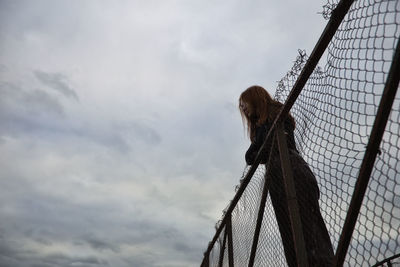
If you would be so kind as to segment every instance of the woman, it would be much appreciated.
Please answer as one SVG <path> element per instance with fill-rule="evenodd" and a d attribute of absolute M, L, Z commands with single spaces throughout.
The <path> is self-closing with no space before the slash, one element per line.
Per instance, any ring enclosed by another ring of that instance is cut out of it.
<path fill-rule="evenodd" d="M 307 256 L 309 266 L 331 266 L 333 255 L 333 250 L 329 235 L 322 217 L 320 213 L 318 201 L 319 197 L 319 190 L 315 177 L 307 164 L 299 154 L 296 148 L 294 137 L 295 121 L 290 114 L 284 122 L 284 131 L 286 136 L 290 162 L 294 173 L 293 177 L 295 185 Z M 243 121 L 247 126 L 248 134 L 251 140 L 251 144 L 245 155 L 246 162 L 250 165 L 254 162 L 256 156 L 265 139 L 268 132 L 283 105 L 280 102 L 273 100 L 266 90 L 259 86 L 252 86 L 243 92 L 239 99 L 239 107 Z M 274 209 L 283 245 L 286 259 L 289 266 L 297 266 L 296 258 L 287 201 L 280 162 L 279 152 L 276 143 L 272 144 L 272 138 L 270 138 L 261 154 L 261 163 L 267 163 L 270 153 L 271 156 L 269 172 L 265 174 L 271 181 L 269 192 Z"/>

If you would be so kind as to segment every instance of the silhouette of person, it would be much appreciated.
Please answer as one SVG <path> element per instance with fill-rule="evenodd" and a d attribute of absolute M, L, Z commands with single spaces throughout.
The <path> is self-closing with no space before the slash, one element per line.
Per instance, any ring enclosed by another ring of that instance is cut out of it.
<path fill-rule="evenodd" d="M 296 147 L 294 136 L 295 122 L 292 116 L 288 115 L 284 122 L 284 131 L 286 136 L 290 162 L 293 170 L 293 176 L 300 215 L 308 263 L 310 267 L 319 266 L 331 266 L 334 254 L 328 231 L 321 215 L 318 201 L 320 194 L 316 179 L 308 165 L 300 155 Z M 245 155 L 245 159 L 248 165 L 253 164 L 254 160 L 283 104 L 273 99 L 265 89 L 259 86 L 252 86 L 247 89 L 240 95 L 239 102 L 239 107 L 243 122 L 246 125 L 251 144 Z M 265 175 L 271 179 L 269 192 L 280 233 L 287 263 L 289 267 L 297 266 L 292 229 L 289 215 L 287 199 L 283 179 L 278 148 L 277 144 L 272 145 L 272 138 L 270 138 L 261 155 L 261 163 L 266 163 L 271 153 L 270 167 Z"/>

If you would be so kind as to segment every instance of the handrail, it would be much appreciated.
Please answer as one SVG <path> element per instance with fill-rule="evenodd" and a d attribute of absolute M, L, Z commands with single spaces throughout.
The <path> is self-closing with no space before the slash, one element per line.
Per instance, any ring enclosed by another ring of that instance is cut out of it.
<path fill-rule="evenodd" d="M 381 266 L 386 263 L 391 263 L 391 261 L 397 258 L 400 258 L 400 253 L 395 255 L 394 255 L 381 261 L 377 263 L 370 267 L 376 267 Z"/>

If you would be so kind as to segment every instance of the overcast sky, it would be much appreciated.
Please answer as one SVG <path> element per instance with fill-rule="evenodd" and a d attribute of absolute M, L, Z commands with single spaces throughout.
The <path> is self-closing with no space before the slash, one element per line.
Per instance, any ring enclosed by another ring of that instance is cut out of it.
<path fill-rule="evenodd" d="M 221 0 L 71 1 L 0 1 L 0 267 L 52 266 L 199 266 L 204 251 L 215 232 L 214 225 L 233 196 L 245 165 L 244 154 L 248 144 L 237 108 L 237 99 L 243 90 L 254 84 L 262 85 L 273 94 L 278 81 L 290 69 L 299 49 L 305 49 L 310 53 L 327 23 L 319 13 L 326 2 L 316 1 Z"/>

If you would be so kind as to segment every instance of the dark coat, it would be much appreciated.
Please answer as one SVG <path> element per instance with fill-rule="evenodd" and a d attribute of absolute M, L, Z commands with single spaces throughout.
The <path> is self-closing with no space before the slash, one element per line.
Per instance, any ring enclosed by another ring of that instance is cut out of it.
<path fill-rule="evenodd" d="M 297 151 L 294 136 L 294 126 L 288 118 L 284 123 L 284 127 L 289 153 L 289 158 L 293 171 L 293 175 L 303 232 L 309 266 L 330 266 L 333 258 L 333 250 L 330 238 L 323 219 L 321 215 L 318 201 L 320 194 L 317 182 L 315 177 L 308 165 Z M 265 174 L 267 178 L 271 179 L 269 192 L 280 232 L 287 262 L 289 267 L 297 266 L 293 237 L 284 183 L 282 173 L 278 148 L 277 143 L 272 144 L 273 138 L 269 138 L 264 150 L 261 155 L 261 163 L 266 164 L 270 154 L 272 152 L 269 171 Z M 272 124 L 268 122 L 256 128 L 255 140 L 252 143 L 246 153 L 245 158 L 248 165 L 253 164 L 258 151 L 261 147 Z"/>
<path fill-rule="evenodd" d="M 245 155 L 245 160 L 248 165 L 252 165 L 258 152 L 262 145 L 272 125 L 272 122 L 266 122 L 260 126 L 256 127 L 255 134 L 255 139 L 250 146 Z M 288 118 L 284 123 L 284 128 L 286 136 L 288 147 L 289 150 L 293 150 L 293 152 L 298 152 L 296 148 L 294 136 L 294 125 Z M 269 139 L 261 156 L 261 163 L 265 164 L 267 162 L 269 154 L 271 150 L 272 146 L 272 139 L 274 138 L 269 138 Z M 276 148 L 275 146 L 275 151 L 277 151 Z"/>

